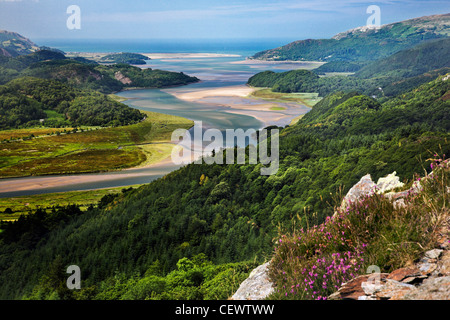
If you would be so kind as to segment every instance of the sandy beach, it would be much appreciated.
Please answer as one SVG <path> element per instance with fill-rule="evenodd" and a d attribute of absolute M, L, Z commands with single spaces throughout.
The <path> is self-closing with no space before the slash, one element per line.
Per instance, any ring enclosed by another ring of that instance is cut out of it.
<path fill-rule="evenodd" d="M 240 55 L 232 54 L 227 54 L 207 53 L 139 53 L 150 58 L 151 59 L 198 59 L 211 58 L 232 57 L 240 57 Z"/>
<path fill-rule="evenodd" d="M 244 60 L 230 62 L 230 64 L 247 65 L 253 68 L 270 67 L 277 69 L 288 69 L 292 70 L 301 69 L 311 70 L 319 67 L 326 62 L 312 61 L 289 61 L 291 60 L 283 61 L 269 61 L 263 60 L 247 59 Z"/>
<path fill-rule="evenodd" d="M 179 99 L 186 101 L 203 104 L 212 108 L 219 107 L 226 112 L 231 113 L 245 115 L 254 117 L 262 123 L 264 127 L 272 125 L 284 126 L 288 124 L 295 118 L 309 111 L 311 108 L 295 103 L 285 103 L 268 101 L 252 97 L 251 94 L 261 88 L 256 88 L 245 85 L 232 86 L 210 89 L 200 89 L 189 91 L 179 88 L 164 90 L 173 95 Z"/>
<path fill-rule="evenodd" d="M 179 99 L 191 102 L 197 102 L 202 99 L 209 97 L 247 97 L 257 89 L 248 86 L 242 85 L 232 86 L 210 89 L 205 89 L 186 92 L 182 90 L 165 90 Z"/>

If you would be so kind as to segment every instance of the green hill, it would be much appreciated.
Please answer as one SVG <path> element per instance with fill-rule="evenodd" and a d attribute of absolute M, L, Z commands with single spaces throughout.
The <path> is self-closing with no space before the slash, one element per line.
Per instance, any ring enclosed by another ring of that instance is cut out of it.
<path fill-rule="evenodd" d="M 342 61 L 361 61 L 374 60 L 389 56 L 401 50 L 409 48 L 424 41 L 432 39 L 450 37 L 450 14 L 436 15 L 413 19 L 385 25 L 378 29 L 362 27 L 338 34 L 331 39 L 311 39 L 296 41 L 281 47 L 264 51 L 257 53 L 252 57 L 253 59 L 282 61 L 287 60 Z"/>
<path fill-rule="evenodd" d="M 144 65 L 146 64 L 145 60 L 149 60 L 151 59 L 143 55 L 134 53 L 117 53 L 115 54 L 110 54 L 103 57 L 100 60 L 101 63 L 121 63 L 139 65 Z"/>
<path fill-rule="evenodd" d="M 30 40 L 17 33 L 4 30 L 0 30 L 0 56 L 14 57 L 20 55 L 32 53 L 40 49 L 38 46 Z"/>
<path fill-rule="evenodd" d="M 26 77 L 13 80 L 4 86 L 0 86 L 0 130 L 40 125 L 40 119 L 44 120 L 46 125 L 55 127 L 66 126 L 79 126 L 83 125 L 94 126 L 115 126 L 140 122 L 145 117 L 138 110 L 117 102 L 98 92 L 81 90 L 72 87 L 55 80 L 48 80 Z"/>
<path fill-rule="evenodd" d="M 111 93 L 119 91 L 127 87 L 161 87 L 177 85 L 182 85 L 198 81 L 198 79 L 181 73 L 158 70 L 154 70 L 150 68 L 143 69 L 125 64 L 101 65 L 89 60 L 81 58 L 76 58 L 70 59 L 60 52 L 45 50 L 41 50 L 34 53 L 13 57 L 0 57 L 0 84 L 4 84 L 13 79 L 25 76 L 35 77 L 37 78 L 58 80 L 81 89 L 90 89 L 99 91 L 103 93 Z"/>
<path fill-rule="evenodd" d="M 450 38 L 428 41 L 412 48 L 403 50 L 392 55 L 386 58 L 380 59 L 364 67 L 357 72 L 356 76 L 360 78 L 367 78 L 385 76 L 392 76 L 406 78 L 420 75 L 429 71 L 446 67 L 450 67 Z"/>
<path fill-rule="evenodd" d="M 313 71 L 297 70 L 280 73 L 269 71 L 259 73 L 248 79 L 248 84 L 255 87 L 269 87 L 276 92 L 318 92 L 322 97 L 336 91 L 358 91 L 368 95 L 372 95 L 383 98 L 400 94 L 441 75 L 444 75 L 450 71 L 450 38 L 426 41 L 412 48 L 400 51 L 388 57 L 382 58 L 370 63 L 366 62 L 362 63 L 336 61 L 328 63 Z M 346 76 L 338 75 L 321 77 L 315 75 L 332 71 L 347 71 L 353 67 L 358 70 L 355 74 Z"/>

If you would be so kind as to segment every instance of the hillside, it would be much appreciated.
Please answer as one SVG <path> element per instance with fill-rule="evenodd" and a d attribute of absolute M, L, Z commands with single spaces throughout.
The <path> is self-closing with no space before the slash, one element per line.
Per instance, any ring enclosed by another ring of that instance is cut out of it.
<path fill-rule="evenodd" d="M 407 91 L 440 75 L 444 75 L 450 71 L 450 38 L 426 41 L 411 48 L 400 51 L 390 56 L 371 62 L 361 63 L 336 61 L 327 63 L 316 70 L 311 71 L 299 70 L 278 73 L 267 71 L 256 74 L 248 80 L 248 84 L 255 87 L 269 87 L 275 92 L 318 92 L 321 97 L 337 91 L 343 91 L 347 92 L 358 91 L 368 95 L 382 98 L 391 97 Z M 357 72 L 351 75 L 316 76 L 328 72 L 343 71 L 348 72 L 352 70 Z"/>
<path fill-rule="evenodd" d="M 0 86 L 0 130 L 22 127 L 39 126 L 43 120 L 47 127 L 78 126 L 85 125 L 92 126 L 115 126 L 136 123 L 143 119 L 144 115 L 135 109 L 120 103 L 98 92 L 79 90 L 55 80 L 48 80 L 26 77 L 13 80 L 4 86 Z"/>
<path fill-rule="evenodd" d="M 450 38 L 430 41 L 423 43 L 411 48 L 400 51 L 388 57 L 380 59 L 364 67 L 355 73 L 358 78 L 368 78 L 384 76 L 393 76 L 401 78 L 407 78 L 417 76 L 426 72 L 446 67 L 450 67 Z"/>
<path fill-rule="evenodd" d="M 30 40 L 17 33 L 4 30 L 0 30 L 0 56 L 14 57 L 19 55 L 28 54 L 32 53 L 40 49 L 38 46 Z"/>
<path fill-rule="evenodd" d="M 29 76 L 38 78 L 58 80 L 80 89 L 89 89 L 99 91 L 106 94 L 116 92 L 128 87 L 160 87 L 189 84 L 199 80 L 195 77 L 191 77 L 182 73 L 172 72 L 160 70 L 154 70 L 150 68 L 143 69 L 125 64 L 100 65 L 92 61 L 81 58 L 67 58 L 63 53 L 47 50 L 41 50 L 31 54 L 15 57 L 0 57 L 0 84 L 6 84 L 7 82 L 20 77 Z"/>
<path fill-rule="evenodd" d="M 330 39 L 311 39 L 296 41 L 278 48 L 263 51 L 255 54 L 252 58 L 262 60 L 272 60 L 281 61 L 285 60 L 328 61 L 371 61 L 392 55 L 398 51 L 409 48 L 427 40 L 450 37 L 450 14 L 443 14 L 424 17 L 413 19 L 381 26 L 380 30 L 362 27 L 347 31 L 339 34 Z"/>
<path fill-rule="evenodd" d="M 449 76 L 438 78 L 398 97 L 382 103 L 358 93 L 335 93 L 322 100 L 295 125 L 282 130 L 280 136 L 280 169 L 275 176 L 260 176 L 260 165 L 189 165 L 141 188 L 111 197 L 84 213 L 74 207 L 53 209 L 52 215 L 40 211 L 13 224 L 3 223 L 0 227 L 0 258 L 0 298 L 5 299 L 29 297 L 35 299 L 56 298 L 75 299 L 165 298 L 204 299 L 212 296 L 223 297 L 232 291 L 228 285 L 243 280 L 255 264 L 271 257 L 274 239 L 280 230 L 291 230 L 293 217 L 301 217 L 296 228 L 323 223 L 334 211 L 333 205 L 341 193 L 345 193 L 369 171 L 375 180 L 396 170 L 402 181 L 411 182 L 415 174 L 430 166 L 427 160 L 435 153 L 450 154 L 449 102 L 447 96 L 450 89 Z M 83 289 L 75 294 L 64 289 L 64 266 L 75 262 L 83 269 Z M 49 283 L 48 278 L 57 279 Z"/>
<path fill-rule="evenodd" d="M 151 59 L 143 55 L 134 53 L 117 53 L 115 54 L 110 54 L 102 57 L 100 60 L 101 63 L 122 63 L 138 65 L 144 65 L 146 64 L 145 60 L 149 60 Z"/>

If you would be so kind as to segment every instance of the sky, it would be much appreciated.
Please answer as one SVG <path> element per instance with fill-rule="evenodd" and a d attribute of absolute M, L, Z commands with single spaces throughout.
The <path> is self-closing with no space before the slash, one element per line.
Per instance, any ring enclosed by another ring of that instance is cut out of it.
<path fill-rule="evenodd" d="M 266 39 L 281 38 L 293 40 L 301 40 L 311 38 L 329 38 L 336 34 L 356 27 L 365 25 L 369 16 L 366 12 L 368 6 L 375 5 L 380 7 L 381 25 L 421 16 L 446 13 L 450 13 L 450 0 L 382 0 L 374 2 L 361 0 L 241 0 L 168 0 L 164 1 L 142 0 L 0 0 L 0 29 L 17 32 L 33 40 L 38 39 Z M 71 12 L 67 13 L 67 8 L 74 4 L 80 8 L 79 28 L 71 29 L 67 28 L 67 20 L 74 22 Z"/>

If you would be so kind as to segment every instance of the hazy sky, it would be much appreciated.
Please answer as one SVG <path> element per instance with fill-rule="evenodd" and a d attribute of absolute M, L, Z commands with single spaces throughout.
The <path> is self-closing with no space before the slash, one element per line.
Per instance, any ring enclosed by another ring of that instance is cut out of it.
<path fill-rule="evenodd" d="M 295 40 L 310 38 L 328 38 L 339 32 L 359 26 L 365 25 L 368 17 L 366 10 L 369 5 L 378 5 L 381 9 L 381 25 L 420 16 L 450 12 L 450 0 L 413 0 L 409 1 L 383 0 L 374 2 L 359 0 L 241 0 L 173 0 L 162 1 L 146 0 L 68 0 L 0 0 L 0 28 L 18 32 L 31 39 L 54 38 L 145 38 L 149 39 L 156 38 L 174 39 L 185 38 L 288 38 Z M 65 24 L 70 15 L 66 12 L 69 5 L 77 5 L 81 10 L 81 30 L 69 30 Z"/>

